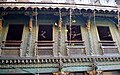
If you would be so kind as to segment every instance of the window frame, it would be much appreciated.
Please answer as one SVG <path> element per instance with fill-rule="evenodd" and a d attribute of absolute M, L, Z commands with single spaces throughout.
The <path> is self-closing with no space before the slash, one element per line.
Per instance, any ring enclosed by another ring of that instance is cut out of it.
<path fill-rule="evenodd" d="M 79 33 L 80 31 L 80 38 L 82 39 L 78 40 L 68 40 L 68 32 L 67 25 L 69 27 L 71 25 L 67 24 L 65 26 L 66 31 L 67 29 L 66 36 L 66 41 L 83 41 L 82 31 L 81 27 L 82 29 L 81 25 L 76 24 L 72 24 L 71 27 L 74 26 L 79 26 L 79 31 L 80 29 Z"/>
<path fill-rule="evenodd" d="M 21 57 L 22 56 L 22 43 L 23 43 L 23 39 L 25 36 L 24 36 L 24 31 L 25 31 L 25 23 L 10 23 L 5 25 L 5 24 L 3 28 L 4 28 L 4 31 L 2 31 L 2 34 L 6 34 L 3 36 L 3 39 L 2 42 L 5 42 L 7 38 L 7 34 L 8 34 L 9 27 L 10 25 L 23 25 L 23 29 L 22 29 L 23 31 L 22 30 L 21 43 L 19 47 L 19 54 L 17 55 L 18 57 Z M 15 49 L 18 50 L 18 47 L 2 47 L 6 49 L 8 49 L 10 48 L 15 50 Z M 16 55 L 8 55 L 6 57 L 8 56 L 9 57 L 9 56 L 16 56 Z M 5 55 L 2 55 L 2 53 L 1 54 L 2 56 L 5 56 Z M 1 50 L 4 50 L 4 49 L 1 49 Z M 14 41 L 13 41 L 14 42 Z M 2 45 L 3 46 L 3 45 Z M 2 52 L 2 51 L 1 51 Z"/>
<path fill-rule="evenodd" d="M 113 41 L 114 40 L 111 32 L 110 26 L 104 26 L 106 25 L 102 26 L 104 25 L 98 25 L 97 27 L 96 25 L 97 34 L 99 41 Z M 109 29 L 109 30 L 112 40 L 101 40 L 100 37 L 98 30 L 98 27 L 108 27 Z"/>

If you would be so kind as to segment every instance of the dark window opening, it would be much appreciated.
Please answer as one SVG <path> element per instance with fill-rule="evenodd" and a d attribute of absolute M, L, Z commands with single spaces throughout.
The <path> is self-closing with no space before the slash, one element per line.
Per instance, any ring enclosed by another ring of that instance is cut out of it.
<path fill-rule="evenodd" d="M 9 24 L 9 27 L 6 40 L 10 40 L 13 41 L 11 40 L 21 41 L 22 38 L 23 28 L 24 25 L 11 24 L 10 26 Z"/>
<path fill-rule="evenodd" d="M 19 47 L 22 42 L 21 40 L 22 38 L 23 29 L 24 25 L 12 24 L 10 24 L 9 27 L 6 39 L 6 41 L 3 41 L 3 44 L 7 47 Z"/>
<path fill-rule="evenodd" d="M 70 40 L 73 41 L 82 41 L 82 38 L 80 26 L 71 26 L 71 30 L 70 31 L 70 26 L 67 25 L 67 31 L 68 29 L 67 36 L 67 40 L 70 41 Z"/>
<path fill-rule="evenodd" d="M 112 36 L 110 32 L 110 30 L 108 26 L 97 26 L 99 37 L 101 42 L 102 41 L 113 41 Z"/>
<path fill-rule="evenodd" d="M 38 37 L 38 41 L 52 41 L 53 39 L 52 29 L 52 25 L 40 25 L 39 28 Z"/>

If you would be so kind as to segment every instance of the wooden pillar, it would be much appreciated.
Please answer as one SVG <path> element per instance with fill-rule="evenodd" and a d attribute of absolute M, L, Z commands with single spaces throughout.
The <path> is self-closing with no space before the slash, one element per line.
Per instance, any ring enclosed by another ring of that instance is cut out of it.
<path fill-rule="evenodd" d="M 2 19 L 0 19 L 0 31 L 2 28 Z"/>
<path fill-rule="evenodd" d="M 32 31 L 33 26 L 32 23 L 33 25 L 32 19 L 33 21 L 32 16 L 30 16 L 29 25 L 29 29 L 31 33 Z"/>
<path fill-rule="evenodd" d="M 30 55 L 31 46 L 32 40 L 32 34 L 33 22 L 32 23 L 33 18 L 30 14 L 29 26 L 29 32 L 28 37 L 27 48 L 26 53 L 26 57 L 29 57 Z"/>

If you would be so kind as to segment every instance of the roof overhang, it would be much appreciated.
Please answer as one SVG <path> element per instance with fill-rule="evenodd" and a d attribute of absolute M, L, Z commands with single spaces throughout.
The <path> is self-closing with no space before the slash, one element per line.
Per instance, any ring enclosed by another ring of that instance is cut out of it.
<path fill-rule="evenodd" d="M 27 3 L 23 2 L 16 2 L 18 3 L 14 2 L 1 2 L 0 4 L 0 8 L 4 9 L 4 10 L 8 8 L 12 8 L 10 9 L 17 8 L 19 11 L 19 9 L 24 8 L 25 10 L 29 8 L 34 9 L 36 8 L 41 9 L 43 8 L 50 9 L 48 8 L 57 9 L 55 8 L 64 9 L 62 8 L 67 9 L 71 9 L 69 8 L 73 9 L 75 9 L 82 10 L 80 9 L 91 10 L 95 10 L 100 11 L 98 10 L 107 11 L 114 11 L 114 12 L 118 11 L 118 7 L 116 6 L 107 6 L 95 5 L 81 4 L 75 4 L 63 3 L 59 4 L 57 3 L 42 3 L 28 2 Z"/>

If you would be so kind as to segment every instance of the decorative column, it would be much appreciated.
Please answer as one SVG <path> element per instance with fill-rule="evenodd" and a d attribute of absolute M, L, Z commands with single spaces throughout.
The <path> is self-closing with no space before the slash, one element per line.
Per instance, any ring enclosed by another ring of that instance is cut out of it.
<path fill-rule="evenodd" d="M 62 54 L 61 51 L 61 32 L 62 22 L 62 18 L 61 9 L 59 9 L 59 15 L 58 28 L 58 57 L 60 53 L 61 54 Z"/>
<path fill-rule="evenodd" d="M 92 55 L 94 54 L 93 47 L 92 39 L 91 30 L 91 23 L 90 18 L 91 20 L 91 15 L 89 15 L 88 18 L 86 25 L 86 27 L 88 31 L 88 35 L 90 47 L 90 53 L 89 51 L 90 55 Z"/>
<path fill-rule="evenodd" d="M 33 16 L 30 15 L 29 25 L 29 29 L 28 40 L 27 47 L 26 56 L 29 57 L 30 53 L 31 46 L 32 40 L 32 32 L 33 24 L 32 19 L 33 21 Z"/>

